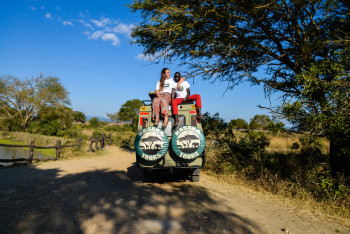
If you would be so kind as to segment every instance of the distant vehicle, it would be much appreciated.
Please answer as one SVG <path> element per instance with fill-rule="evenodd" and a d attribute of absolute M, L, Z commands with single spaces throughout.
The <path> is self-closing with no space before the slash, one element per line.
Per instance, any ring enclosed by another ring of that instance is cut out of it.
<path fill-rule="evenodd" d="M 191 102 L 180 104 L 178 113 L 180 122 L 177 127 L 173 127 L 174 119 L 172 115 L 171 107 L 169 107 L 169 121 L 167 127 L 162 127 L 163 122 L 161 119 L 156 127 L 152 119 L 152 111 L 151 102 L 155 96 L 155 92 L 148 92 L 151 100 L 143 101 L 144 105 L 140 108 L 137 135 L 135 138 L 136 162 L 139 169 L 141 169 L 146 180 L 153 178 L 158 171 L 178 172 L 182 172 L 194 182 L 200 181 L 200 169 L 204 166 L 206 161 L 205 148 L 205 138 L 200 121 L 196 119 L 196 110 L 195 105 Z"/>

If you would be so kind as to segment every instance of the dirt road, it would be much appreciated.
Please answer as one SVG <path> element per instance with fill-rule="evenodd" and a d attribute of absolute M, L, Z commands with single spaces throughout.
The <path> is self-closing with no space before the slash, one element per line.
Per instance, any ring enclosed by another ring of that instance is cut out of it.
<path fill-rule="evenodd" d="M 39 165 L 11 168 L 0 170 L 0 233 L 133 233 L 285 233 L 350 233 L 350 229 L 298 212 L 252 193 L 244 192 L 238 188 L 217 183 L 210 176 L 202 175 L 200 182 L 179 181 L 175 178 L 165 181 L 160 180 L 152 183 L 146 183 L 142 181 L 142 175 L 134 164 L 134 154 L 112 147 L 107 147 L 105 156 L 90 158 L 59 161 L 46 163 Z"/>

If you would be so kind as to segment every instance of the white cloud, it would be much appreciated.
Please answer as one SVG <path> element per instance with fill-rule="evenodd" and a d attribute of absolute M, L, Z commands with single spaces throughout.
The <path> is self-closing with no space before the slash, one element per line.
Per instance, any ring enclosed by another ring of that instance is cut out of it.
<path fill-rule="evenodd" d="M 145 61 L 156 61 L 156 57 L 153 55 L 146 54 L 146 55 L 142 53 L 141 53 L 136 56 L 134 57 L 138 60 Z"/>
<path fill-rule="evenodd" d="M 104 35 L 104 32 L 102 31 L 96 31 L 93 33 L 92 34 L 90 38 L 96 40 L 98 39 Z"/>
<path fill-rule="evenodd" d="M 45 15 L 46 18 L 60 22 L 65 26 L 74 26 L 73 22 L 78 22 L 85 28 L 83 34 L 86 35 L 89 40 L 99 40 L 110 43 L 114 46 L 119 46 L 121 42 L 119 36 L 119 35 L 123 35 L 125 37 L 129 37 L 134 24 L 125 24 L 111 18 L 101 17 L 99 19 L 95 19 L 91 18 L 88 11 L 84 12 L 79 12 L 79 19 L 72 19 L 66 20 L 58 15 L 47 12 Z M 60 11 L 61 9 L 58 5 L 55 10 Z M 40 9 L 44 9 L 43 5 Z"/>
<path fill-rule="evenodd" d="M 94 30 L 94 29 L 91 25 L 91 24 L 86 22 L 83 20 L 78 20 L 78 22 L 79 22 L 85 26 L 86 27 L 92 30 Z"/>
<path fill-rule="evenodd" d="M 34 11 L 38 10 L 34 7 L 32 6 L 31 6 L 30 9 Z"/>
<path fill-rule="evenodd" d="M 108 18 L 101 17 L 100 20 L 96 20 L 92 19 L 89 20 L 95 24 L 95 26 L 96 26 L 101 28 L 106 27 L 106 26 L 111 24 L 111 20 Z"/>
<path fill-rule="evenodd" d="M 46 18 L 51 19 L 52 18 L 52 14 L 50 13 L 46 13 L 45 16 Z"/>
<path fill-rule="evenodd" d="M 119 46 L 120 44 L 120 39 L 115 34 L 111 33 L 106 33 L 102 31 L 98 30 L 100 31 L 96 31 L 91 34 L 90 32 L 86 31 L 84 34 L 88 35 L 88 38 L 91 39 L 96 40 L 101 39 L 103 41 L 111 41 L 113 46 Z"/>
<path fill-rule="evenodd" d="M 63 25 L 67 26 L 65 25 L 73 26 L 73 23 L 69 21 L 65 21 L 61 22 L 63 23 Z"/>
<path fill-rule="evenodd" d="M 111 41 L 112 43 L 112 45 L 117 46 L 120 44 L 120 40 L 119 39 L 115 34 L 111 33 L 107 33 L 105 34 L 100 38 L 104 41 Z"/>
<path fill-rule="evenodd" d="M 117 26 L 113 27 L 113 32 L 123 34 L 127 34 L 128 36 L 131 32 L 131 30 L 134 26 L 133 24 L 127 25 L 128 24 L 119 23 Z"/>

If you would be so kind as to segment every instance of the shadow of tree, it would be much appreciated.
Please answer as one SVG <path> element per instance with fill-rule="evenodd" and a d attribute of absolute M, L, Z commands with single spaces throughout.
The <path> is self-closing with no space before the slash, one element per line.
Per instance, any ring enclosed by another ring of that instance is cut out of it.
<path fill-rule="evenodd" d="M 252 233 L 251 229 L 259 230 L 259 228 L 251 222 L 239 216 L 229 209 L 217 208 L 217 202 L 212 198 L 206 189 L 195 184 L 171 182 L 142 183 L 142 176 L 135 166 L 131 166 L 127 171 L 110 171 L 98 170 L 90 172 L 60 176 L 58 169 L 40 170 L 34 167 L 25 167 L 11 168 L 0 170 L 0 233 L 177 233 L 181 232 L 210 233 Z"/>

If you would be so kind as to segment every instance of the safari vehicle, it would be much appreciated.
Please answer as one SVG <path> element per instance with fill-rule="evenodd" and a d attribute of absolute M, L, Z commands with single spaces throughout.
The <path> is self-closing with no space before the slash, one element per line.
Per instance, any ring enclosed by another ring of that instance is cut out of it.
<path fill-rule="evenodd" d="M 162 127 L 163 121 L 161 118 L 157 126 L 154 126 L 152 119 L 152 109 L 151 104 L 154 97 L 156 97 L 155 92 L 148 92 L 151 100 L 143 101 L 143 105 L 140 109 L 137 133 L 135 139 L 136 159 L 137 167 L 142 170 L 146 180 L 154 178 L 158 172 L 162 171 L 173 172 L 179 172 L 183 175 L 187 176 L 194 182 L 200 181 L 200 170 L 205 164 L 206 159 L 205 152 L 205 139 L 200 121 L 196 119 L 196 106 L 191 102 L 183 103 L 178 106 L 179 124 L 174 128 L 174 119 L 172 115 L 171 106 L 169 106 L 169 120 L 166 127 Z"/>

